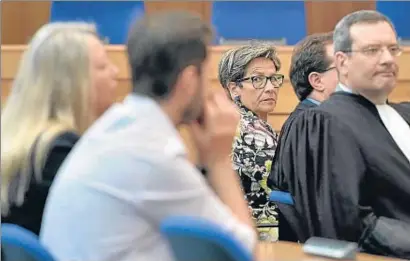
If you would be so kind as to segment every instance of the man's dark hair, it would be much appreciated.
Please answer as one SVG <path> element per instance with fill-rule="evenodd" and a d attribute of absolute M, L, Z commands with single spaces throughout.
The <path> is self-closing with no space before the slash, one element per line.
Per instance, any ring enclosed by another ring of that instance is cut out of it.
<path fill-rule="evenodd" d="M 347 52 L 351 51 L 352 45 L 352 41 L 350 33 L 350 29 L 353 25 L 358 24 L 373 24 L 381 22 L 385 22 L 389 23 L 393 30 L 395 31 L 394 25 L 390 19 L 386 16 L 376 11 L 372 10 L 361 10 L 349 14 L 342 18 L 337 24 L 334 30 L 333 38 L 334 44 L 334 51 L 337 52 L 341 51 L 342 52 Z"/>
<path fill-rule="evenodd" d="M 330 32 L 328 33 L 312 34 L 305 38 L 296 45 L 292 55 L 289 75 L 292 86 L 299 100 L 303 100 L 312 92 L 313 88 L 310 83 L 308 77 L 311 72 L 325 72 L 331 64 L 326 51 L 326 46 L 332 43 L 333 34 Z"/>
<path fill-rule="evenodd" d="M 197 66 L 199 71 L 207 55 L 207 45 L 211 41 L 212 31 L 210 27 L 198 16 L 182 11 L 173 11 L 169 12 L 163 12 L 147 16 L 138 21 L 131 27 L 128 38 L 127 45 L 128 58 L 132 76 L 133 92 L 155 98 L 164 98 L 168 96 L 176 82 L 180 73 L 187 67 L 191 65 Z"/>

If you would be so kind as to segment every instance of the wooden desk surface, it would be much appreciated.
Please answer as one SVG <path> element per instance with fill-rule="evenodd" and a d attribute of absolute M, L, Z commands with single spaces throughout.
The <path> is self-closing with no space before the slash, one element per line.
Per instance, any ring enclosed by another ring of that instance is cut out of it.
<path fill-rule="evenodd" d="M 323 258 L 321 257 L 304 254 L 302 250 L 302 246 L 298 244 L 289 242 L 277 242 L 275 243 L 259 243 L 257 253 L 258 261 L 335 261 L 336 259 Z M 356 260 L 359 261 L 397 261 L 401 259 L 388 258 L 384 257 L 365 254 L 358 254 Z"/>

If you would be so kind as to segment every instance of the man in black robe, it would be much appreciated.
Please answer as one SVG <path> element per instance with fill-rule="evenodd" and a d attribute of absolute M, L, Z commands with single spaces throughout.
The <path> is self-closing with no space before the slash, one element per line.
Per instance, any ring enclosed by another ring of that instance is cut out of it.
<path fill-rule="evenodd" d="M 285 146 L 287 134 L 292 123 L 295 117 L 305 110 L 311 108 L 315 107 L 328 98 L 334 91 L 338 82 L 338 78 L 334 61 L 333 32 L 309 35 L 296 45 L 292 55 L 289 75 L 291 83 L 296 95 L 300 101 L 293 112 L 289 116 L 282 127 L 275 153 L 275 157 L 273 161 L 272 168 L 277 168 L 278 161 L 276 159 L 283 152 L 282 147 Z M 279 239 L 289 241 L 294 240 L 294 235 L 287 226 L 286 221 L 279 224 Z M 271 185 L 269 179 L 268 180 L 268 185 Z M 278 216 L 281 217 L 281 212 Z"/>
<path fill-rule="evenodd" d="M 293 227 L 300 241 L 304 241 L 311 236 L 317 236 L 358 242 L 361 250 L 371 253 L 410 259 L 410 111 L 407 104 L 387 104 L 387 98 L 396 85 L 398 70 L 397 58 L 401 53 L 394 27 L 389 19 L 376 11 L 358 11 L 344 17 L 337 25 L 334 32 L 335 63 L 339 74 L 339 84 L 335 93 L 318 107 L 305 111 L 294 120 L 287 134 L 287 141 L 278 159 L 278 166 L 271 175 L 271 185 L 281 190 L 290 191 L 295 203 L 290 212 L 289 206 L 279 207 L 284 216 L 294 221 Z"/>
<path fill-rule="evenodd" d="M 296 45 L 292 55 L 289 75 L 292 86 L 300 102 L 284 124 L 282 129 L 286 129 L 291 123 L 292 119 L 302 111 L 308 108 L 315 107 L 328 98 L 334 91 L 338 82 L 338 78 L 334 61 L 333 32 L 321 33 L 310 35 L 305 38 Z"/>
<path fill-rule="evenodd" d="M 400 102 L 402 103 L 399 103 L 405 107 L 409 108 L 410 110 L 410 102 Z M 409 87 L 410 87 L 410 86 L 409 85 Z"/>
<path fill-rule="evenodd" d="M 282 127 L 278 145 L 275 154 L 275 158 L 282 152 L 281 148 L 285 143 L 287 133 L 295 117 L 305 110 L 311 108 L 315 107 L 328 98 L 334 91 L 338 82 L 338 78 L 334 61 L 333 32 L 321 33 L 310 35 L 305 38 L 296 45 L 292 55 L 289 75 L 291 83 L 296 95 L 300 101 L 293 112 L 289 116 Z M 273 168 L 275 168 L 275 160 L 273 162 Z M 270 181 L 268 179 L 268 186 Z"/>

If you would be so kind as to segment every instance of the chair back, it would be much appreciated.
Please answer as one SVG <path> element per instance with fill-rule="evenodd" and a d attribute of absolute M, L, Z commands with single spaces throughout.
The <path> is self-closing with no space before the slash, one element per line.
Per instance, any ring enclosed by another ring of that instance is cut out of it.
<path fill-rule="evenodd" d="M 209 221 L 196 217 L 182 217 L 169 217 L 162 222 L 160 228 L 161 233 L 168 241 L 176 260 L 179 261 L 207 261 L 211 260 L 216 261 L 252 261 L 253 257 L 252 253 L 243 247 L 240 242 L 233 238 L 229 233 L 224 231 L 217 225 Z"/>
<path fill-rule="evenodd" d="M 273 190 L 270 195 L 270 201 L 278 203 L 281 203 L 290 205 L 294 205 L 294 202 L 292 197 L 290 193 L 288 192 L 281 191 L 277 190 Z"/>
<path fill-rule="evenodd" d="M 1 224 L 1 242 L 2 260 L 7 261 L 56 261 L 53 257 L 49 252 L 40 242 L 37 235 L 26 229 L 14 224 L 6 224 Z"/>
<path fill-rule="evenodd" d="M 298 242 L 298 235 L 294 230 L 299 231 L 297 220 L 297 215 L 294 209 L 294 202 L 292 197 L 290 193 L 282 191 L 275 190 L 270 193 L 270 201 L 275 203 L 279 210 L 279 240 L 284 241 Z"/>

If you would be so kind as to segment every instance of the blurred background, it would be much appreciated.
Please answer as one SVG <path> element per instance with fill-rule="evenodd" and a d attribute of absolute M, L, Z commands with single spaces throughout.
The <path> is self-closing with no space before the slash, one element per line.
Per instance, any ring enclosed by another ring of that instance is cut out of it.
<path fill-rule="evenodd" d="M 102 35 L 112 44 L 123 44 L 128 30 L 128 26 L 132 19 L 144 14 L 149 14 L 160 11 L 174 9 L 181 9 L 194 12 L 213 25 L 217 32 L 214 44 L 229 44 L 249 39 L 256 39 L 272 41 L 278 44 L 293 45 L 306 35 L 318 32 L 331 31 L 339 19 L 352 11 L 364 9 L 378 10 L 391 18 L 396 26 L 400 38 L 405 42 L 410 39 L 410 2 L 402 1 L 333 1 L 329 2 L 315 1 L 219 1 L 144 1 L 50 1 L 46 2 L 20 1 L 3 1 L 1 3 L 1 44 L 26 44 L 35 31 L 42 25 L 50 21 L 67 20 L 84 20 L 96 22 Z"/>
<path fill-rule="evenodd" d="M 286 76 L 275 111 L 269 114 L 268 121 L 276 131 L 280 131 L 282 125 L 297 104 L 298 100 L 289 81 L 288 74 L 293 45 L 309 34 L 330 31 L 343 16 L 354 11 L 365 9 L 378 10 L 392 19 L 403 44 L 408 45 L 410 38 L 410 2 L 390 1 L 331 1 L 327 2 L 317 1 L 214 1 L 95 1 L 3 1 L 1 3 L 1 100 L 3 105 L 7 98 L 19 66 L 19 61 L 27 43 L 37 30 L 44 24 L 51 21 L 81 20 L 96 23 L 100 34 L 108 42 L 107 51 L 110 58 L 119 69 L 118 79 L 119 83 L 116 93 L 116 99 L 120 102 L 129 92 L 131 87 L 127 59 L 124 48 L 130 23 L 142 15 L 173 9 L 181 9 L 196 13 L 215 28 L 216 34 L 214 45 L 210 48 L 209 83 L 209 90 L 220 89 L 217 68 L 221 55 L 233 45 L 252 39 L 271 41 L 277 48 L 282 64 L 282 72 Z M 399 58 L 400 71 L 397 87 L 389 98 L 392 102 L 410 101 L 410 74 L 408 74 L 410 66 L 410 46 L 404 46 L 404 52 Z M 196 161 L 198 157 L 186 131 L 180 130 L 189 149 L 190 160 Z"/>

